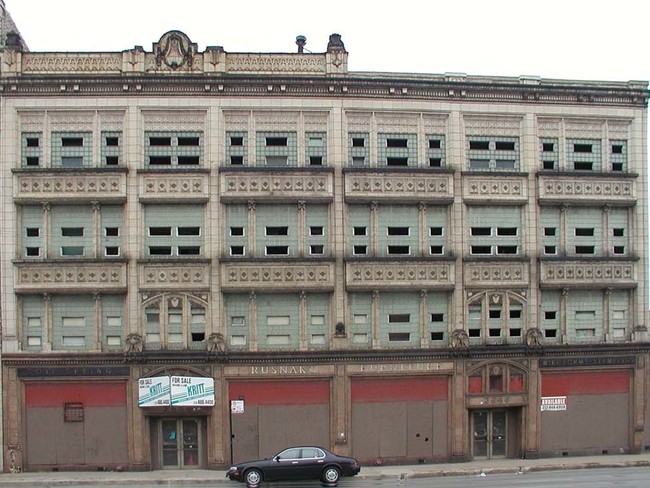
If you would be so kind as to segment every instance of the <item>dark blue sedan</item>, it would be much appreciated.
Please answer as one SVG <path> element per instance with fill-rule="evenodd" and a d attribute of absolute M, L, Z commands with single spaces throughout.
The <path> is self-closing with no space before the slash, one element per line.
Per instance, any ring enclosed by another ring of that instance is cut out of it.
<path fill-rule="evenodd" d="M 318 479 L 329 484 L 335 484 L 343 476 L 354 476 L 360 472 L 360 467 L 356 459 L 337 455 L 324 448 L 312 446 L 298 446 L 286 449 L 269 459 L 243 462 L 229 468 L 226 475 L 230 480 L 244 482 L 249 486 L 258 486 L 263 481 Z"/>

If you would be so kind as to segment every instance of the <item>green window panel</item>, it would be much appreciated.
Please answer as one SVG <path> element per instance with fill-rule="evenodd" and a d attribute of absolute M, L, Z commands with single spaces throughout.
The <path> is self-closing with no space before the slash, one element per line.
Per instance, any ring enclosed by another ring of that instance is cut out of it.
<path fill-rule="evenodd" d="M 427 236 L 427 248 L 425 253 L 434 256 L 441 256 L 448 255 L 449 251 L 447 247 L 448 217 L 448 210 L 447 206 L 428 206 L 426 210 L 426 227 L 425 231 Z"/>
<path fill-rule="evenodd" d="M 307 166 L 327 166 L 327 136 L 325 132 L 309 132 L 305 134 L 305 160 Z"/>
<path fill-rule="evenodd" d="M 609 231 L 610 251 L 611 255 L 620 256 L 629 255 L 629 238 L 628 209 L 622 208 L 611 208 L 609 214 Z"/>
<path fill-rule="evenodd" d="M 370 167 L 370 139 L 368 133 L 349 133 L 348 136 L 349 161 L 348 162 L 349 166 L 354 167 Z"/>
<path fill-rule="evenodd" d="M 101 299 L 102 315 L 102 344 L 104 349 L 111 350 L 122 350 L 124 347 L 124 339 L 126 335 L 126 328 L 124 307 L 125 297 L 118 295 L 102 295 Z"/>
<path fill-rule="evenodd" d="M 602 164 L 601 141 L 594 139 L 567 139 L 566 144 L 566 153 L 568 169 L 578 171 L 602 171 Z"/>
<path fill-rule="evenodd" d="M 248 229 L 248 209 L 246 205 L 239 205 L 233 204 L 226 207 L 226 219 L 225 223 L 226 227 L 224 232 L 225 238 L 225 256 L 243 257 L 247 255 Z"/>
<path fill-rule="evenodd" d="M 204 144 L 202 132 L 145 132 L 145 166 L 152 168 L 170 168 L 185 169 L 199 167 L 203 166 L 203 150 Z"/>
<path fill-rule="evenodd" d="M 356 256 L 370 255 L 370 208 L 366 205 L 360 205 L 350 204 L 348 207 L 348 227 L 346 231 L 347 236 L 348 250 L 346 254 Z"/>
<path fill-rule="evenodd" d="M 603 231 L 602 227 L 603 217 L 602 209 L 598 208 L 569 208 L 567 214 L 567 254 L 574 256 L 590 256 L 594 255 L 603 256 Z"/>
<path fill-rule="evenodd" d="M 392 293 L 382 293 L 379 298 L 378 315 L 379 340 L 382 347 L 390 347 L 419 346 L 420 342 L 419 307 L 420 300 L 419 293 L 396 292 Z"/>
<path fill-rule="evenodd" d="M 417 134 L 392 134 L 378 133 L 378 166 L 393 167 L 416 167 L 418 163 L 417 138 Z"/>
<path fill-rule="evenodd" d="M 297 256 L 298 242 L 298 234 L 297 230 L 298 210 L 295 205 L 258 205 L 256 208 L 256 250 L 258 256 L 277 257 Z"/>
<path fill-rule="evenodd" d="M 102 205 L 100 210 L 101 226 L 101 233 L 100 238 L 102 253 L 104 257 L 118 257 L 123 255 L 123 240 L 124 236 L 123 211 L 123 207 L 115 205 Z"/>
<path fill-rule="evenodd" d="M 93 144 L 91 132 L 54 132 L 51 136 L 51 155 L 53 167 L 73 168 L 92 167 L 93 165 L 92 156 Z"/>
<path fill-rule="evenodd" d="M 52 350 L 85 350 L 94 349 L 97 341 L 96 332 L 95 314 L 96 306 L 94 297 L 87 295 L 54 295 L 52 299 Z"/>
<path fill-rule="evenodd" d="M 264 167 L 297 167 L 297 136 L 295 132 L 258 132 L 256 135 L 256 158 L 257 166 Z"/>
<path fill-rule="evenodd" d="M 189 300 L 189 336 L 188 338 L 190 349 L 206 349 L 206 343 L 207 311 L 205 305 Z"/>
<path fill-rule="evenodd" d="M 446 346 L 448 342 L 449 312 L 449 292 L 428 292 L 426 301 L 427 305 L 426 312 L 426 326 L 428 342 L 432 345 L 437 346 Z"/>
<path fill-rule="evenodd" d="M 51 208 L 52 230 L 52 247 L 54 256 L 75 258 L 86 257 L 94 257 L 94 227 L 93 210 L 91 206 L 80 206 L 54 206 Z"/>
<path fill-rule="evenodd" d="M 539 323 L 539 327 L 544 335 L 544 340 L 551 343 L 560 342 L 561 338 L 560 329 L 561 296 L 561 291 L 549 290 L 541 290 L 540 311 L 538 319 Z"/>
<path fill-rule="evenodd" d="M 309 347 L 326 347 L 329 343 L 329 339 L 331 334 L 330 313 L 330 294 L 308 294 L 306 305 L 306 328 L 308 339 Z"/>
<path fill-rule="evenodd" d="M 609 323 L 610 335 L 613 340 L 624 341 L 629 339 L 629 334 L 633 324 L 631 315 L 630 298 L 630 292 L 627 290 L 611 290 L 609 297 Z"/>
<path fill-rule="evenodd" d="M 395 205 L 384 205 L 379 207 L 377 236 L 378 254 L 381 256 L 389 256 L 393 257 L 406 256 L 415 256 L 419 255 L 419 210 L 417 206 Z"/>
<path fill-rule="evenodd" d="M 306 254 L 317 257 L 328 255 L 328 228 L 329 214 L 327 205 L 306 205 L 305 218 L 306 228 L 304 232 L 306 247 Z"/>
<path fill-rule="evenodd" d="M 144 306 L 143 311 L 144 315 L 145 341 L 148 348 L 159 349 L 162 343 L 162 302 L 160 298 L 156 298 L 155 300 L 148 301 Z"/>
<path fill-rule="evenodd" d="M 248 345 L 250 320 L 249 313 L 249 299 L 248 295 L 238 294 L 226 294 L 224 297 L 224 303 L 226 326 L 229 347 L 237 349 L 245 348 Z"/>
<path fill-rule="evenodd" d="M 540 235 L 541 248 L 541 254 L 545 256 L 551 256 L 560 254 L 561 230 L 560 209 L 557 207 L 541 207 L 539 215 L 541 237 Z"/>
<path fill-rule="evenodd" d="M 544 170 L 559 170 L 559 157 L 558 138 L 542 138 L 540 141 L 540 154 L 541 168 Z"/>
<path fill-rule="evenodd" d="M 41 206 L 20 206 L 22 228 L 21 233 L 22 244 L 21 253 L 22 257 L 32 259 L 45 258 L 45 239 L 43 221 L 43 210 Z"/>
<path fill-rule="evenodd" d="M 471 171 L 520 171 L 520 159 L 519 138 L 515 137 L 494 137 L 468 136 L 466 143 L 467 168 Z"/>
<path fill-rule="evenodd" d="M 42 296 L 28 296 L 21 297 L 22 317 L 23 322 L 22 333 L 22 349 L 28 351 L 41 351 L 43 346 L 44 332 L 46 326 L 45 319 L 45 306 Z"/>
<path fill-rule="evenodd" d="M 101 162 L 102 166 L 111 167 L 124 166 L 122 151 L 123 139 L 121 132 L 101 132 Z"/>
<path fill-rule="evenodd" d="M 298 295 L 278 294 L 259 294 L 256 301 L 257 309 L 257 336 L 260 349 L 270 349 L 293 350 L 297 349 L 299 345 L 299 299 Z"/>
<path fill-rule="evenodd" d="M 427 165 L 432 168 L 442 168 L 446 167 L 446 156 L 445 135 L 426 135 L 427 153 Z"/>
<path fill-rule="evenodd" d="M 205 224 L 204 219 L 204 205 L 147 205 L 145 209 L 145 253 L 147 257 L 154 258 L 181 257 L 194 257 L 204 255 Z"/>
<path fill-rule="evenodd" d="M 610 140 L 610 149 L 611 171 L 616 172 L 625 172 L 629 171 L 628 166 L 628 156 L 627 141 L 623 140 Z"/>
<path fill-rule="evenodd" d="M 21 167 L 40 167 L 44 166 L 42 146 L 43 148 L 43 136 L 41 132 L 25 132 L 21 134 Z"/>
<path fill-rule="evenodd" d="M 352 347 L 369 347 L 372 343 L 372 298 L 370 293 L 361 292 L 351 293 L 348 296 L 350 311 L 347 329 L 351 339 Z"/>
<path fill-rule="evenodd" d="M 226 165 L 237 166 L 242 166 L 248 164 L 248 156 L 247 152 L 248 142 L 248 136 L 246 132 L 226 132 Z"/>
<path fill-rule="evenodd" d="M 522 232 L 520 211 L 519 207 L 480 207 L 474 206 L 468 208 L 469 234 L 469 254 L 476 257 L 496 255 L 503 256 L 515 256 L 521 254 L 521 246 Z"/>
<path fill-rule="evenodd" d="M 567 296 L 566 314 L 567 332 L 570 341 L 575 342 L 598 342 L 602 340 L 603 336 L 603 293 L 599 290 L 572 290 Z"/>

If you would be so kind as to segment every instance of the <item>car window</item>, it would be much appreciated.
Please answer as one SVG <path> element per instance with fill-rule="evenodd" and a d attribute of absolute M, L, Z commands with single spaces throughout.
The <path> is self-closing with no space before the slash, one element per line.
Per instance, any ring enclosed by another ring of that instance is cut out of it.
<path fill-rule="evenodd" d="M 298 448 L 291 448 L 284 451 L 282 451 L 278 456 L 279 458 L 283 460 L 298 459 L 300 458 L 300 449 Z"/>
<path fill-rule="evenodd" d="M 318 449 L 314 448 L 303 448 L 302 451 L 302 458 L 305 459 L 315 459 L 322 456 L 319 454 L 322 452 Z"/>

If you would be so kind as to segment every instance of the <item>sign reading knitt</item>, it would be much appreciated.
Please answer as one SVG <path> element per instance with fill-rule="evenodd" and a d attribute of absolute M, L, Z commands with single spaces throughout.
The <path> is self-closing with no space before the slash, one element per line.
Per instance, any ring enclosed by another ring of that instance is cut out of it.
<path fill-rule="evenodd" d="M 215 403 L 214 392 L 214 378 L 194 377 L 171 376 L 171 406 L 213 406 Z"/>
<path fill-rule="evenodd" d="M 140 378 L 138 382 L 139 388 L 139 394 L 138 403 L 139 407 L 182 406 L 214 406 L 215 402 L 214 393 L 214 379 L 202 377 L 166 376 L 157 377 Z"/>

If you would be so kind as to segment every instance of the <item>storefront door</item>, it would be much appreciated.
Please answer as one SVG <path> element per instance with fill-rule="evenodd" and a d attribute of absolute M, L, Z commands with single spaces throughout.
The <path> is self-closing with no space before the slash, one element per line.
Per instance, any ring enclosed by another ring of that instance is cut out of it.
<path fill-rule="evenodd" d="M 472 454 L 474 459 L 490 459 L 503 458 L 507 457 L 507 437 L 508 433 L 507 424 L 507 414 L 506 410 L 476 410 L 471 412 L 472 442 Z"/>
<path fill-rule="evenodd" d="M 167 469 L 198 468 L 200 460 L 199 455 L 199 441 L 200 437 L 199 432 L 199 420 L 191 418 L 166 418 L 161 420 L 160 424 L 161 428 L 161 437 L 162 441 L 161 446 L 162 451 L 161 456 L 163 469 Z"/>

